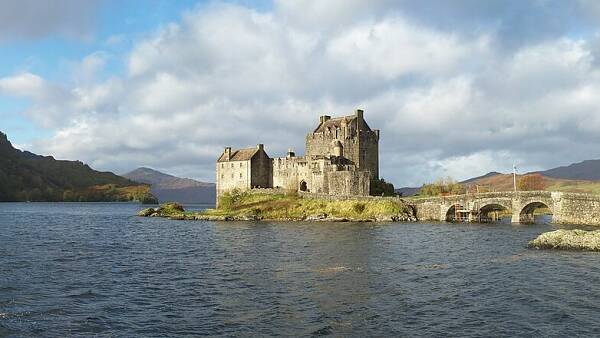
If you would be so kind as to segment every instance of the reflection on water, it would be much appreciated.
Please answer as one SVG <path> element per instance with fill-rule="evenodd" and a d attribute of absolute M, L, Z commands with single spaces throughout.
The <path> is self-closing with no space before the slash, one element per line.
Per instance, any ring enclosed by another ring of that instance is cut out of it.
<path fill-rule="evenodd" d="M 598 255 L 593 253 L 527 250 L 527 241 L 554 227 L 547 224 L 524 225 L 498 224 L 401 223 L 385 224 L 241 222 L 225 223 L 176 221 L 132 216 L 140 207 L 132 204 L 30 204 L 0 204 L 0 336 L 64 336 L 115 335 L 120 336 L 265 335 L 412 336 L 416 335 L 475 336 L 596 336 L 600 329 L 597 319 L 600 297 Z"/>

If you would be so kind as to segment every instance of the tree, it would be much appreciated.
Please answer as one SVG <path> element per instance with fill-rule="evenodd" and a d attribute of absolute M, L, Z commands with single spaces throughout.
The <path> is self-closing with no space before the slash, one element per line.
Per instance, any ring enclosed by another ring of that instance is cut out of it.
<path fill-rule="evenodd" d="M 519 179 L 518 184 L 518 189 L 521 191 L 531 191 L 544 190 L 546 187 L 546 183 L 543 176 L 539 174 L 530 174 L 524 176 Z"/>
<path fill-rule="evenodd" d="M 373 196 L 394 196 L 395 194 L 395 189 L 393 184 L 385 181 L 382 177 L 381 179 L 375 180 L 371 180 L 370 185 L 370 195 Z"/>
<path fill-rule="evenodd" d="M 449 176 L 445 178 L 437 179 L 434 183 L 424 184 L 419 191 L 419 194 L 425 196 L 455 195 L 464 194 L 465 192 L 465 187 Z"/>

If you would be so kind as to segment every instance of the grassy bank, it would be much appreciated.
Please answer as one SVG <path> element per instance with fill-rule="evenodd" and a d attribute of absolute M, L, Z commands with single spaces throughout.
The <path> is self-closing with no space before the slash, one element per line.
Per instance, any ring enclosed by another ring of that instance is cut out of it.
<path fill-rule="evenodd" d="M 302 198 L 293 194 L 267 194 L 233 191 L 221 197 L 218 209 L 209 209 L 202 212 L 187 212 L 167 207 L 156 216 L 185 219 L 243 220 L 250 219 L 275 220 L 307 220 L 314 221 L 318 220 L 345 221 L 392 221 L 396 220 L 407 221 L 413 220 L 412 210 L 400 200 L 385 199 L 367 200 L 331 200 L 316 198 Z M 144 216 L 153 216 L 147 211 L 140 214 L 149 214 Z"/>

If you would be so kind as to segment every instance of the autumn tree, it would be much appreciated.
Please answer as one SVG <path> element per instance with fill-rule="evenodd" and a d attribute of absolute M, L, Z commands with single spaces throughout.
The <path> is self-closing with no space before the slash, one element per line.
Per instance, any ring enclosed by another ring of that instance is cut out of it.
<path fill-rule="evenodd" d="M 451 177 L 447 177 L 436 180 L 434 183 L 424 184 L 419 191 L 419 195 L 429 196 L 452 195 L 457 195 L 465 193 L 465 187 L 452 178 Z"/>
<path fill-rule="evenodd" d="M 521 191 L 534 191 L 545 190 L 546 184 L 543 176 L 539 174 L 530 174 L 524 176 L 519 179 L 518 184 L 518 189 Z"/>

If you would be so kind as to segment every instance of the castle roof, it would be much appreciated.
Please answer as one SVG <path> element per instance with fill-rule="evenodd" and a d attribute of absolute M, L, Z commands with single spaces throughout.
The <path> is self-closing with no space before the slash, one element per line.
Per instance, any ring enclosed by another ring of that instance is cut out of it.
<path fill-rule="evenodd" d="M 341 128 L 342 123 L 345 119 L 347 125 L 353 124 L 357 124 L 357 115 L 349 115 L 351 116 L 335 117 L 327 120 L 319 124 L 319 126 L 313 132 L 325 132 L 328 128 L 332 129 Z M 365 131 L 371 131 L 370 127 L 367 124 L 365 120 L 362 125 L 365 127 Z"/>
<path fill-rule="evenodd" d="M 231 152 L 231 156 L 229 160 L 226 159 L 225 153 L 222 153 L 217 162 L 238 161 L 246 161 L 251 159 L 259 150 L 258 148 L 244 148 L 246 149 L 232 150 Z"/>

